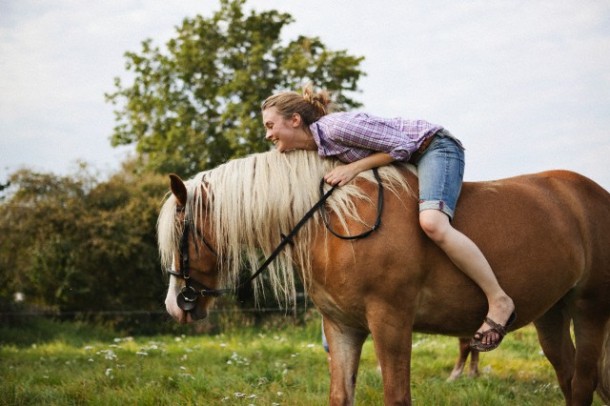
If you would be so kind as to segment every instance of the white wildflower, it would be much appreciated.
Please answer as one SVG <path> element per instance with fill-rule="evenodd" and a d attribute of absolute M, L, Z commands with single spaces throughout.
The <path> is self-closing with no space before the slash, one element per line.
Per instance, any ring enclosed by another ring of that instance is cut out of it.
<path fill-rule="evenodd" d="M 98 354 L 103 354 L 105 359 L 108 360 L 115 360 L 117 359 L 117 355 L 113 351 L 109 349 L 110 350 L 102 350 L 97 353 Z"/>

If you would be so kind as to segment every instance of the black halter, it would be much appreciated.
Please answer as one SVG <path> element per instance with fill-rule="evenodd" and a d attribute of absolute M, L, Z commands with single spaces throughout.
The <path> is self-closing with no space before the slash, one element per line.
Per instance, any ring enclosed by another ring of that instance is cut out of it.
<path fill-rule="evenodd" d="M 185 280 L 185 285 L 181 290 L 177 298 L 177 303 L 180 308 L 187 312 L 192 310 L 196 307 L 196 302 L 199 296 L 206 297 L 218 297 L 227 292 L 227 290 L 222 290 L 212 289 L 198 282 L 190 277 L 190 268 L 188 246 L 188 241 L 192 220 L 185 220 L 185 224 L 179 247 L 179 261 L 180 267 L 178 271 L 168 270 L 167 272 L 171 275 Z M 215 255 L 217 255 L 215 251 L 202 235 L 198 235 L 199 238 L 210 251 Z M 184 211 L 183 206 L 177 211 Z"/>
<path fill-rule="evenodd" d="M 199 297 L 218 297 L 233 291 L 233 289 L 212 289 L 194 280 L 190 276 L 188 240 L 192 224 L 198 237 L 212 254 L 217 255 L 213 247 L 197 232 L 192 219 L 185 218 L 184 223 L 185 224 L 179 247 L 179 261 L 180 267 L 179 271 L 170 270 L 166 271 L 171 275 L 185 280 L 185 285 L 177 296 L 177 303 L 179 308 L 186 312 L 192 311 L 196 307 L 196 302 Z M 303 226 L 325 203 L 337 186 L 333 186 L 324 193 L 324 178 L 320 183 L 320 191 L 321 197 L 293 228 L 288 235 L 284 236 L 277 247 L 258 269 L 247 281 L 239 285 L 238 288 L 251 282 L 261 274 L 275 259 L 287 244 L 293 244 L 292 240 Z M 368 230 L 360 234 L 352 236 L 341 235 L 334 231 L 330 226 L 327 214 L 323 211 L 322 216 L 325 225 L 330 232 L 339 238 L 348 240 L 365 238 L 380 227 L 383 207 L 383 186 L 376 167 L 373 172 L 378 185 L 377 217 L 374 225 Z M 184 212 L 184 207 L 178 207 L 178 212 Z"/>

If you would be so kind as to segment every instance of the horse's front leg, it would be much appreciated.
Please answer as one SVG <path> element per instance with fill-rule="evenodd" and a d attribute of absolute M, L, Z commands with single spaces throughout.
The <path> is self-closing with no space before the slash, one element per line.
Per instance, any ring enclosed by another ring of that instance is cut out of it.
<path fill-rule="evenodd" d="M 381 318 L 369 319 L 369 323 L 383 378 L 384 396 L 384 404 L 389 405 L 411 405 L 410 380 L 410 369 L 412 334 L 412 323 L 403 317 L 391 317 L 392 312 L 381 312 L 385 315 Z"/>
<path fill-rule="evenodd" d="M 353 405 L 357 373 L 363 344 L 368 334 L 363 331 L 339 325 L 325 318 L 323 325 L 329 348 L 330 374 L 331 374 L 330 389 L 330 405 Z"/>

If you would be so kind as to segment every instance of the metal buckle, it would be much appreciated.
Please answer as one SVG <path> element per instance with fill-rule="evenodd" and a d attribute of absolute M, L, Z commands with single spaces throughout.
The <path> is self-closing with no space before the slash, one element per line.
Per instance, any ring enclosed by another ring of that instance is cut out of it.
<path fill-rule="evenodd" d="M 179 308 L 186 312 L 192 311 L 196 306 L 196 302 L 199 296 L 199 292 L 191 286 L 184 286 L 177 297 L 177 304 Z"/>

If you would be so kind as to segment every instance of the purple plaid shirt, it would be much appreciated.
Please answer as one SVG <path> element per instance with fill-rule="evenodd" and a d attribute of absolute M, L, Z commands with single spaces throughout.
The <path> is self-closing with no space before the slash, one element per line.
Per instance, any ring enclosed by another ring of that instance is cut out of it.
<path fill-rule="evenodd" d="M 361 112 L 341 112 L 325 115 L 309 126 L 317 145 L 319 155 L 323 157 L 333 156 L 346 163 L 354 162 L 377 152 L 387 152 L 396 160 L 401 161 L 408 161 L 412 153 L 417 150 L 423 141 L 433 135 L 444 127 L 421 120 L 407 120 L 400 118 L 386 119 L 377 117 Z"/>

